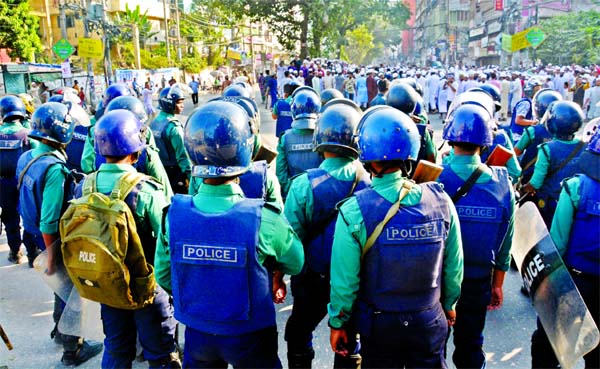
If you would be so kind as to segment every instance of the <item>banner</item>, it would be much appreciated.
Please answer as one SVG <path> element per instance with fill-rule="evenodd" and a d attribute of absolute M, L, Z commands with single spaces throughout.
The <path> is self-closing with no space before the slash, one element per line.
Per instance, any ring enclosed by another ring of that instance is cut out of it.
<path fill-rule="evenodd" d="M 86 58 L 99 59 L 103 59 L 103 45 L 101 39 L 83 38 L 78 38 L 78 56 Z"/>
<path fill-rule="evenodd" d="M 512 36 L 506 33 L 502 33 L 501 46 L 502 44 L 502 50 L 508 52 L 512 52 Z"/>
<path fill-rule="evenodd" d="M 502 11 L 503 9 L 503 0 L 495 0 L 495 10 L 498 11 Z"/>

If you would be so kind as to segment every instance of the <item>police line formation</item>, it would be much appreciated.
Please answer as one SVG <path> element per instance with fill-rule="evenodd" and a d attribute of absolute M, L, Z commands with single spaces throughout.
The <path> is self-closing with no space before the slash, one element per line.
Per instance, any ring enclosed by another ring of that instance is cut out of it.
<path fill-rule="evenodd" d="M 63 332 L 59 323 L 69 296 L 55 295 L 53 339 L 64 346 L 63 364 L 77 366 L 103 351 L 102 368 L 128 368 L 136 357 L 136 337 L 150 368 L 280 368 L 274 303 L 282 303 L 288 293 L 282 276 L 290 275 L 294 306 L 285 328 L 289 368 L 310 368 L 313 357 L 312 332 L 327 314 L 336 368 L 444 368 L 446 339 L 453 331 L 455 350 L 450 356 L 457 368 L 485 368 L 483 329 L 488 309 L 499 309 L 503 302 L 502 284 L 509 265 L 518 203 L 535 202 L 561 256 L 596 322 L 599 311 L 600 132 L 591 132 L 587 143 L 574 137 L 585 121 L 580 107 L 551 90 L 539 88 L 521 102 L 527 109 L 515 107 L 510 127 L 502 127 L 494 117 L 501 103 L 498 88 L 487 83 L 459 95 L 450 106 L 442 135 L 452 150 L 441 155 L 436 151 L 425 105 L 413 78 L 379 83 L 380 94 L 366 111 L 338 91 L 326 89 L 319 95 L 310 87 L 287 83 L 273 111 L 279 143 L 276 151 L 260 143 L 260 119 L 252 87 L 242 82 L 231 85 L 222 95 L 194 110 L 184 125 L 177 120 L 186 95 L 179 85 L 164 88 L 159 95 L 160 113 L 150 122 L 141 102 L 122 83 L 109 86 L 93 119 L 66 94 L 29 111 L 18 96 L 4 96 L 0 101 L 1 214 L 10 249 L 9 260 L 18 263 L 22 241 L 30 264 L 47 276 L 62 274 L 81 296 L 100 303 L 105 343 L 86 341 L 75 332 Z M 531 346 L 533 368 L 557 367 L 561 357 L 555 354 L 539 318 Z M 526 286 L 533 296 L 544 266 L 538 257 L 525 264 Z M 177 321 L 185 325 L 185 346 L 181 355 L 175 341 Z M 585 355 L 586 368 L 599 368 L 598 346 Z M 267 168 L 276 160 L 276 178 Z"/>

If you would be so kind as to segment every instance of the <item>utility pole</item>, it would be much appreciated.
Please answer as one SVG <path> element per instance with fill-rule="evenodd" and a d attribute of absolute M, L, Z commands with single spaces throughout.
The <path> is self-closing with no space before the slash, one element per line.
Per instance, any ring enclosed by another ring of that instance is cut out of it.
<path fill-rule="evenodd" d="M 170 33 L 168 24 L 167 9 L 167 0 L 163 0 L 164 18 L 165 36 L 166 50 L 166 54 L 169 65 L 171 64 L 170 44 L 169 39 L 169 33 Z"/>
<path fill-rule="evenodd" d="M 175 5 L 175 15 L 177 27 L 176 29 L 177 45 L 177 57 L 178 61 L 182 61 L 182 53 L 181 42 L 180 27 L 179 8 L 177 0 L 173 0 Z"/>
<path fill-rule="evenodd" d="M 108 87 L 112 79 L 112 65 L 110 53 L 110 38 L 108 30 L 107 32 L 108 26 L 107 11 L 107 7 L 106 0 L 103 0 L 102 5 L 102 21 L 104 28 L 103 39 L 104 37 L 104 62 L 105 82 Z"/>
<path fill-rule="evenodd" d="M 92 60 L 88 57 L 87 70 L 87 85 L 89 88 L 89 97 L 90 105 L 94 106 L 95 100 L 94 102 L 95 94 L 95 86 L 93 74 L 93 69 Z M 89 26 L 87 22 L 90 20 L 91 0 L 81 0 L 81 5 L 85 12 L 84 27 L 84 37 L 89 39 Z M 84 91 L 88 88 L 84 87 Z"/>
<path fill-rule="evenodd" d="M 253 35 L 253 24 L 251 20 L 250 22 L 250 44 L 251 64 L 251 68 L 252 76 L 251 78 L 253 81 L 256 80 L 255 69 L 255 58 L 254 54 Z"/>
<path fill-rule="evenodd" d="M 66 25 L 66 21 L 65 0 L 61 0 L 59 4 L 59 14 L 61 33 L 61 37 L 66 40 L 68 36 L 67 33 Z"/>

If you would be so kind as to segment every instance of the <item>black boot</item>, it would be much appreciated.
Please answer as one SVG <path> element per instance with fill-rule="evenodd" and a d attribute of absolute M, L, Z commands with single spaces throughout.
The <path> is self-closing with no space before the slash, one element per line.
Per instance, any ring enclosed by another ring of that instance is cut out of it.
<path fill-rule="evenodd" d="M 101 352 L 103 348 L 103 344 L 99 342 L 91 341 L 83 341 L 78 347 L 75 351 L 64 351 L 61 361 L 66 366 L 77 366 L 85 362 L 93 357 L 97 355 Z"/>
<path fill-rule="evenodd" d="M 288 359 L 288 367 L 291 369 L 310 369 L 312 364 L 312 360 L 314 357 L 314 352 L 311 347 L 310 352 L 302 353 L 289 353 L 289 351 L 287 355 Z"/>

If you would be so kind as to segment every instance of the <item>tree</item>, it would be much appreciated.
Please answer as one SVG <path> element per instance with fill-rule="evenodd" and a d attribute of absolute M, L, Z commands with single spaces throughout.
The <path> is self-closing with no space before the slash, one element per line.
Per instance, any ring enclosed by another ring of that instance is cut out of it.
<path fill-rule="evenodd" d="M 34 54 L 42 50 L 42 45 L 39 37 L 37 33 L 39 26 L 37 17 L 31 14 L 31 10 L 28 0 L 2 0 L 0 4 L 0 47 L 9 49 L 9 56 L 28 61 L 34 61 Z"/>
<path fill-rule="evenodd" d="M 536 57 L 541 59 L 543 63 L 562 64 L 567 64 L 574 63 L 586 65 L 587 64 L 597 63 L 600 58 L 600 12 L 596 11 L 590 11 L 564 15 L 550 18 L 540 22 L 539 27 L 543 30 L 546 35 L 546 40 L 536 49 Z"/>
<path fill-rule="evenodd" d="M 363 64 L 365 61 L 368 54 L 375 46 L 373 42 L 374 37 L 369 31 L 365 24 L 358 26 L 355 30 L 347 31 L 345 37 L 347 41 L 347 46 L 341 45 L 341 54 L 346 56 L 350 62 L 358 64 Z"/>

